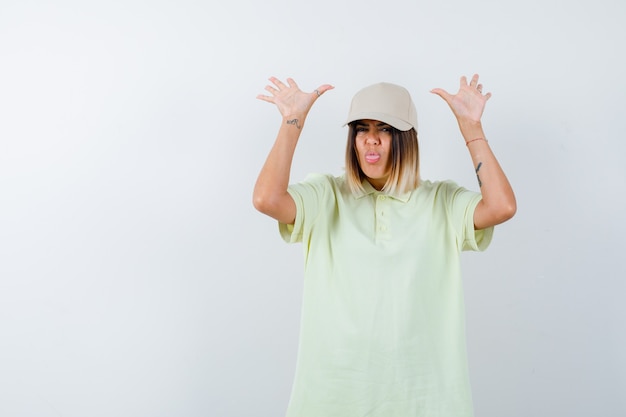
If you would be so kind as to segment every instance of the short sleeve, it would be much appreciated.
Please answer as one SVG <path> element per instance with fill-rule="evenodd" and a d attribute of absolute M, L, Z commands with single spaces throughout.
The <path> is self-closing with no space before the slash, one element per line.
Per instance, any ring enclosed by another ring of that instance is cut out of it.
<path fill-rule="evenodd" d="M 294 201 L 296 208 L 296 217 L 293 225 L 289 224 L 279 223 L 279 231 L 283 240 L 288 243 L 293 243 L 302 242 L 305 235 L 309 233 L 310 229 L 314 223 L 315 219 L 320 213 L 320 209 L 327 200 L 332 191 L 331 182 L 329 176 L 318 174 L 311 174 L 303 181 L 289 186 L 288 191 Z"/>
<path fill-rule="evenodd" d="M 284 241 L 288 243 L 294 243 L 301 242 L 303 233 L 304 203 L 301 194 L 292 185 L 287 189 L 293 199 L 296 207 L 296 216 L 294 224 L 287 224 L 279 222 L 279 232 Z"/>
<path fill-rule="evenodd" d="M 493 227 L 477 230 L 474 227 L 474 212 L 478 204 L 482 199 L 482 195 L 459 186 L 452 182 L 445 182 L 449 220 L 453 223 L 457 236 L 457 243 L 459 250 L 463 250 L 484 251 L 489 245 L 492 239 L 494 229 Z"/>
<path fill-rule="evenodd" d="M 482 195 L 478 194 L 471 199 L 470 200 L 465 211 L 463 229 L 464 227 L 461 250 L 484 251 L 490 244 L 493 236 L 494 228 L 493 226 L 484 229 L 476 230 L 474 226 L 474 211 L 478 204 L 482 199 Z"/>

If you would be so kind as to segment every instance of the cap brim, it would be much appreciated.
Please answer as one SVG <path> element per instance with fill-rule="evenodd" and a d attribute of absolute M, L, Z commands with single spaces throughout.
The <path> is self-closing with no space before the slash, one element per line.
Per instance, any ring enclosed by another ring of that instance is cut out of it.
<path fill-rule="evenodd" d="M 407 131 L 414 127 L 409 123 L 405 121 L 389 115 L 381 113 L 375 112 L 363 112 L 357 114 L 351 115 L 350 119 L 345 122 L 344 126 L 352 122 L 359 120 L 377 120 L 388 124 L 401 131 Z"/>

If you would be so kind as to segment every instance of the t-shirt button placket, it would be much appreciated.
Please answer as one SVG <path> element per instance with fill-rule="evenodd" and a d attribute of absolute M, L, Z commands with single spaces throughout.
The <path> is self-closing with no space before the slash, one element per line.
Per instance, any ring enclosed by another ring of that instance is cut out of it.
<path fill-rule="evenodd" d="M 378 203 L 376 208 L 377 226 L 377 239 L 387 240 L 389 236 L 387 234 L 388 228 L 385 221 L 384 222 L 385 212 L 383 208 L 385 206 L 384 201 L 385 203 L 388 197 L 384 195 L 380 195 L 377 197 Z"/>

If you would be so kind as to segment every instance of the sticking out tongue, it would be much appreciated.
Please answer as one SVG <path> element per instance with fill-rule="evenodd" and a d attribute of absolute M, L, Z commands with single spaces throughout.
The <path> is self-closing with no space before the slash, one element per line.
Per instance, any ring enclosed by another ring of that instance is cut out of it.
<path fill-rule="evenodd" d="M 368 163 L 373 163 L 371 164 L 378 162 L 380 159 L 380 155 L 375 153 L 371 153 L 366 155 L 365 158 Z"/>

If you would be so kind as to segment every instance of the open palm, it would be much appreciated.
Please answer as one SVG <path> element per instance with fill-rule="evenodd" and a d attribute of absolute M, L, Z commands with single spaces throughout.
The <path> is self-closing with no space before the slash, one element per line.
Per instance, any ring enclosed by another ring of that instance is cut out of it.
<path fill-rule="evenodd" d="M 312 93 L 306 93 L 301 90 L 293 79 L 287 77 L 287 84 L 285 84 L 275 77 L 271 77 L 270 80 L 273 85 L 268 85 L 264 88 L 272 95 L 258 95 L 257 98 L 274 104 L 277 106 L 282 116 L 287 117 L 295 115 L 306 115 L 309 111 L 315 101 L 325 92 L 333 88 L 331 85 L 325 84 L 321 86 Z"/>
<path fill-rule="evenodd" d="M 483 94 L 482 91 L 483 85 L 478 83 L 478 76 L 476 73 L 472 78 L 469 85 L 465 76 L 461 77 L 459 91 L 453 95 L 440 88 L 436 88 L 430 91 L 440 96 L 445 100 L 458 120 L 480 121 L 487 101 L 491 97 L 491 93 Z"/>

